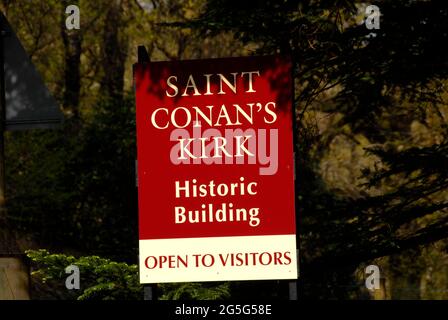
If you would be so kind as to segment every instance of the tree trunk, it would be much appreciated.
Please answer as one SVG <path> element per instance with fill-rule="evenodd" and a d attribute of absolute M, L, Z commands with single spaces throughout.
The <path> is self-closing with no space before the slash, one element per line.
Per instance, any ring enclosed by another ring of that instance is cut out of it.
<path fill-rule="evenodd" d="M 65 63 L 64 76 L 65 82 L 63 100 L 63 105 L 65 109 L 71 112 L 74 119 L 79 119 L 79 109 L 81 82 L 80 75 L 80 64 L 82 36 L 82 30 L 67 30 L 65 22 L 67 16 L 65 13 L 65 9 L 68 5 L 73 4 L 78 5 L 80 1 L 70 0 L 63 0 L 63 6 L 64 6 L 61 17 L 61 31 L 64 47 L 64 53 Z"/>

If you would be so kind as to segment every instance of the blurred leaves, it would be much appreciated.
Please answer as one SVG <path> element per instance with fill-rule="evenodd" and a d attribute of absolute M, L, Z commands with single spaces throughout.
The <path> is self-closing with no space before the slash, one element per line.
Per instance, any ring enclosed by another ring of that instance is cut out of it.
<path fill-rule="evenodd" d="M 119 263 L 96 256 L 88 256 L 77 258 L 62 254 L 50 254 L 47 250 L 42 249 L 38 250 L 27 250 L 27 255 L 33 262 L 37 270 L 32 273 L 33 276 L 41 279 L 43 283 L 49 282 L 59 290 L 72 295 L 65 298 L 75 298 L 78 300 L 140 300 L 143 295 L 143 288 L 139 283 L 137 266 L 124 263 Z M 71 265 L 75 265 L 79 268 L 80 274 L 80 290 L 71 290 L 65 289 L 61 286 L 69 275 L 65 273 L 65 268 Z"/>
<path fill-rule="evenodd" d="M 78 258 L 70 255 L 60 254 L 52 254 L 44 249 L 25 251 L 33 263 L 33 269 L 32 276 L 52 288 L 65 299 L 90 300 L 143 300 L 143 285 L 139 284 L 138 271 L 138 266 L 117 262 L 97 256 L 85 256 Z M 230 297 L 229 282 L 224 283 L 185 283 L 159 284 L 157 289 L 160 300 L 222 300 Z M 80 290 L 69 290 L 65 288 L 65 280 L 70 274 L 65 274 L 65 268 L 73 264 L 79 268 L 80 280 Z"/>

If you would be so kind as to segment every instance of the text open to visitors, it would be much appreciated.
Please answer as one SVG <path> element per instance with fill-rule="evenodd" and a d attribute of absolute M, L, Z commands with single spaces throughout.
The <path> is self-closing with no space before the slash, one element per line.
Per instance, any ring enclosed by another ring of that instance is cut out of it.
<path fill-rule="evenodd" d="M 140 277 L 140 283 L 280 279 L 297 279 L 296 235 L 294 201 L 294 175 L 291 60 L 283 56 L 267 56 L 164 62 L 140 63 L 134 65 L 136 105 L 138 166 Z"/>

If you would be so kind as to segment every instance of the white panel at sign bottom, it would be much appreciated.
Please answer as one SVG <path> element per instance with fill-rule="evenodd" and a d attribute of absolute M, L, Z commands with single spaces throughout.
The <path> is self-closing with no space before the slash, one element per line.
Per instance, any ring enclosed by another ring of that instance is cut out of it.
<path fill-rule="evenodd" d="M 140 283 L 146 283 L 213 281 L 288 279 L 297 279 L 297 275 L 296 235 L 268 235 L 266 236 L 251 236 L 165 239 L 139 240 L 140 252 Z"/>

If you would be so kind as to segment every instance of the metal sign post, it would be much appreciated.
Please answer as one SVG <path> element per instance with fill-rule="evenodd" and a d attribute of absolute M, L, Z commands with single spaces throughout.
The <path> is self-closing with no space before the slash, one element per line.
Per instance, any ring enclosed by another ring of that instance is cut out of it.
<path fill-rule="evenodd" d="M 144 300 L 157 300 L 157 295 L 156 284 L 145 284 L 143 285 L 144 293 L 144 297 L 143 295 Z M 146 63 L 150 62 L 150 59 L 145 47 L 146 46 L 138 46 L 138 54 L 137 52 L 138 59 L 138 63 Z M 136 186 L 138 187 L 137 161 L 135 161 L 136 166 L 135 164 L 136 170 L 135 172 L 136 176 Z"/>

